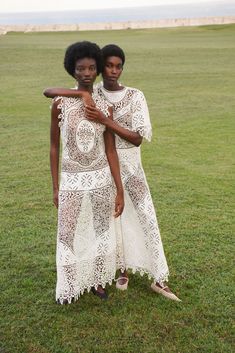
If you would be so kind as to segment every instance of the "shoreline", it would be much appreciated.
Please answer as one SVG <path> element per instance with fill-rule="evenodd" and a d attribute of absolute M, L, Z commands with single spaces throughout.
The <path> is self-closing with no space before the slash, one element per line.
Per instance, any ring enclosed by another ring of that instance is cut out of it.
<path fill-rule="evenodd" d="M 8 34 L 6 33 L 10 32 L 22 32 L 26 33 L 31 32 L 47 32 L 70 31 L 82 31 L 105 30 L 113 30 L 136 29 L 165 28 L 180 27 L 196 26 L 209 25 L 214 25 L 231 24 L 235 23 L 235 16 L 222 16 L 218 17 L 212 17 L 190 18 L 165 19 L 161 20 L 141 21 L 133 21 L 93 23 L 85 23 L 66 25 L 61 24 L 37 25 L 28 25 L 30 24 L 22 25 L 0 25 L 0 35 Z"/>

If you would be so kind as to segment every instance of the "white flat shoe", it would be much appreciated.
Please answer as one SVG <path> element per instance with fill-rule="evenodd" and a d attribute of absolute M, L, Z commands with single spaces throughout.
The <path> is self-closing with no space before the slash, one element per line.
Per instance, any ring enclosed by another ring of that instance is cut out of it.
<path fill-rule="evenodd" d="M 120 290 L 127 290 L 128 286 L 129 278 L 127 277 L 120 276 L 116 281 L 116 288 Z M 121 280 L 126 280 L 125 283 L 122 284 L 121 282 L 120 284 Z"/>
<path fill-rule="evenodd" d="M 171 300 L 177 301 L 180 302 L 182 301 L 174 294 L 170 292 L 165 291 L 166 288 L 169 288 L 166 286 L 159 288 L 161 287 L 159 287 L 154 283 L 151 284 L 151 289 L 155 292 L 162 295 L 167 298 Z"/>

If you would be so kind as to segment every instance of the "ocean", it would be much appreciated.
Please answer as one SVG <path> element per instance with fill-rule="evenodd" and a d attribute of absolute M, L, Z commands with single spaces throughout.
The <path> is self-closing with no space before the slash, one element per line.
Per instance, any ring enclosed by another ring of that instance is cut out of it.
<path fill-rule="evenodd" d="M 23 25 L 64 24 L 95 23 L 136 21 L 165 19 L 186 18 L 193 18 L 213 16 L 213 17 L 222 16 L 235 16 L 235 1 L 213 1 L 215 2 L 195 3 L 180 5 L 167 5 L 144 7 L 112 9 L 85 10 L 77 11 L 79 10 L 70 11 L 38 12 L 16 13 L 0 13 L 0 25 Z"/>

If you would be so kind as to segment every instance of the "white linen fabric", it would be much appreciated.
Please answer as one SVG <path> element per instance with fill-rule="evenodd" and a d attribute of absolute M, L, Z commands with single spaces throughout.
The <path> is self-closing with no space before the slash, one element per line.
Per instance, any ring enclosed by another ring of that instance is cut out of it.
<path fill-rule="evenodd" d="M 116 221 L 113 216 L 115 191 L 109 166 L 105 152 L 104 140 L 103 135 L 105 127 L 98 123 L 89 121 L 85 118 L 84 105 L 80 98 L 69 98 L 57 97 L 61 111 L 59 118 L 59 122 L 62 144 L 61 177 L 59 191 L 57 246 L 56 260 L 57 264 L 57 275 L 56 298 L 60 302 L 76 300 L 85 290 L 89 290 L 93 287 L 97 288 L 99 284 L 105 287 L 106 283 L 111 283 L 115 276 L 118 257 L 117 250 Z M 92 97 L 96 105 L 108 117 L 108 104 L 103 98 L 93 93 Z"/>
<path fill-rule="evenodd" d="M 168 278 L 169 272 L 164 252 L 153 202 L 142 165 L 141 160 L 140 147 L 137 147 L 116 135 L 116 146 L 119 158 L 120 167 L 122 180 L 124 188 L 125 204 L 124 212 L 121 216 L 121 236 L 123 251 L 123 258 L 119 260 L 119 268 L 123 270 L 124 268 L 130 269 L 135 273 L 137 270 L 141 275 L 146 274 L 162 285 Z M 107 91 L 100 82 L 94 87 L 99 95 L 106 98 L 109 103 L 113 105 L 113 118 L 118 124 L 127 129 L 138 132 L 142 136 L 150 141 L 152 133 L 148 107 L 143 93 L 136 88 L 125 87 L 117 91 Z"/>

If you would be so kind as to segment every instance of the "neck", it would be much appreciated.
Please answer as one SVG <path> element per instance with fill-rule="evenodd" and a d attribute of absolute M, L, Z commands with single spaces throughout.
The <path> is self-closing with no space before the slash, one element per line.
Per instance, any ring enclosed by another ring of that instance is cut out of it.
<path fill-rule="evenodd" d="M 104 88 L 109 91 L 117 91 L 123 89 L 123 86 L 120 86 L 118 82 L 117 81 L 113 82 L 111 82 L 104 80 L 103 83 Z"/>
<path fill-rule="evenodd" d="M 83 86 L 78 83 L 77 89 L 81 91 L 83 91 L 91 93 L 93 92 L 93 85 L 91 86 Z"/>

